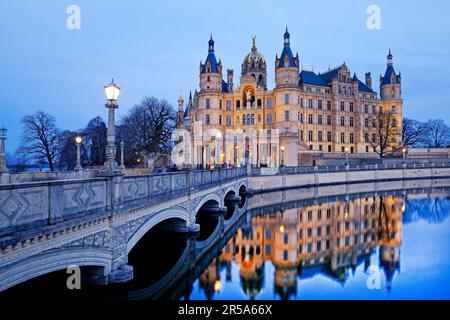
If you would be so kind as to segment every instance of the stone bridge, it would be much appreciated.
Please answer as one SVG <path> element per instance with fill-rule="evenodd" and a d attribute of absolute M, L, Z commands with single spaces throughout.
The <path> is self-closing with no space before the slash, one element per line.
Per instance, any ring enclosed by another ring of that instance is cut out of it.
<path fill-rule="evenodd" d="M 171 173 L 144 175 L 122 175 L 27 183 L 0 184 L 0 292 L 27 280 L 74 265 L 82 267 L 87 281 L 104 284 L 126 282 L 133 278 L 133 268 L 128 263 L 128 254 L 144 235 L 156 226 L 187 234 L 199 232 L 203 217 L 219 217 L 219 222 L 207 240 L 190 239 L 189 250 L 185 252 L 189 266 L 200 258 L 191 252 L 216 252 L 207 249 L 218 242 L 218 249 L 224 236 L 235 227 L 233 223 L 248 209 L 254 210 L 274 204 L 295 202 L 307 198 L 316 199 L 322 197 L 342 194 L 349 195 L 366 191 L 380 191 L 416 188 L 426 180 L 427 188 L 447 183 L 450 178 L 450 163 L 414 164 L 416 163 L 389 166 L 341 167 L 281 168 L 275 172 L 263 173 L 262 169 L 240 168 L 200 171 L 184 171 Z M 158 287 L 153 287 L 143 292 L 135 292 L 137 296 L 150 296 L 159 291 Z M 261 195 L 272 190 L 291 190 L 295 191 Z M 246 202 L 244 196 L 250 192 L 253 196 Z"/>
<path fill-rule="evenodd" d="M 133 269 L 128 264 L 128 254 L 138 241 L 150 230 L 157 225 L 181 232 L 200 232 L 200 227 L 196 220 L 199 213 L 223 216 L 229 206 L 242 202 L 247 191 L 247 168 L 228 169 L 201 171 L 187 171 L 159 174 L 132 176 L 116 176 L 85 179 L 54 181 L 0 185 L 0 292 L 27 280 L 74 265 L 85 268 L 83 274 L 90 281 L 104 284 L 126 282 L 133 278 Z M 196 243 L 200 248 L 203 243 Z"/>

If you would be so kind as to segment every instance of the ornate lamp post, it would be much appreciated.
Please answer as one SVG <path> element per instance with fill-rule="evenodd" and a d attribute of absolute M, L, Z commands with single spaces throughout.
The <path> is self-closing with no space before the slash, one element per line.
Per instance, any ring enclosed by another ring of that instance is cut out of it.
<path fill-rule="evenodd" d="M 125 170 L 124 159 L 124 143 L 122 140 L 120 144 L 121 152 L 121 161 L 120 168 L 121 170 Z"/>
<path fill-rule="evenodd" d="M 6 157 L 5 147 L 7 131 L 7 129 L 3 127 L 0 127 L 0 173 L 4 173 L 8 172 L 8 170 L 6 166 L 6 160 L 5 155 Z"/>
<path fill-rule="evenodd" d="M 112 78 L 112 82 L 104 86 L 107 102 L 105 106 L 108 110 L 108 122 L 107 135 L 106 156 L 106 160 L 101 171 L 100 170 L 100 175 L 118 175 L 122 174 L 122 170 L 120 169 L 118 164 L 115 159 L 116 155 L 115 134 L 115 111 L 118 107 L 117 100 L 120 93 L 120 87 L 116 84 Z"/>
<path fill-rule="evenodd" d="M 284 167 L 285 163 L 285 159 L 284 161 L 285 156 L 284 155 L 285 151 L 285 147 L 283 146 L 281 146 L 281 166 Z"/>
<path fill-rule="evenodd" d="M 77 149 L 77 158 L 76 162 L 75 171 L 81 171 L 82 169 L 80 155 L 80 147 L 82 142 L 82 138 L 81 136 L 77 136 L 76 138 L 75 136 L 75 141 Z"/>

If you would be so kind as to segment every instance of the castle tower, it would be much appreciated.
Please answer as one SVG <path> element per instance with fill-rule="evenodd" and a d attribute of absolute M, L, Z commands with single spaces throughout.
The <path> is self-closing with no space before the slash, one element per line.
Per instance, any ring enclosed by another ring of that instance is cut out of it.
<path fill-rule="evenodd" d="M 395 124 L 394 124 L 398 129 L 398 136 L 394 138 L 394 141 L 392 141 L 392 147 L 394 148 L 402 143 L 401 140 L 402 116 L 403 101 L 401 97 L 401 77 L 400 72 L 397 76 L 393 64 L 393 56 L 389 48 L 389 52 L 387 56 L 387 68 L 384 76 L 380 76 L 380 109 L 384 112 L 390 112 L 394 118 Z"/>
<path fill-rule="evenodd" d="M 178 99 L 178 110 L 176 114 L 176 125 L 177 129 L 181 129 L 184 128 L 184 114 L 183 107 L 184 101 L 181 95 L 180 95 Z"/>
<path fill-rule="evenodd" d="M 265 59 L 262 54 L 258 52 L 256 45 L 256 38 L 255 36 L 251 39 L 253 40 L 251 51 L 245 57 L 242 63 L 241 68 L 241 76 L 250 75 L 256 80 L 257 86 L 267 90 L 267 67 Z"/>
<path fill-rule="evenodd" d="M 227 69 L 227 90 L 228 92 L 232 92 L 233 90 L 233 70 L 231 69 Z"/>
<path fill-rule="evenodd" d="M 279 158 L 281 164 L 290 166 L 298 162 L 298 141 L 300 128 L 299 127 L 300 123 L 298 120 L 298 105 L 300 92 L 299 79 L 299 61 L 298 54 L 294 58 L 290 46 L 290 35 L 286 25 L 286 30 L 284 34 L 284 46 L 280 57 L 276 56 L 275 61 L 275 82 L 276 86 L 273 90 L 276 102 L 276 126 L 280 131 L 280 143 Z"/>
<path fill-rule="evenodd" d="M 284 34 L 284 47 L 280 57 L 276 56 L 275 63 L 275 77 L 276 87 L 285 86 L 298 86 L 299 80 L 299 61 L 298 54 L 294 57 L 291 50 L 290 45 L 290 35 L 286 25 L 286 30 Z"/>
<path fill-rule="evenodd" d="M 384 76 L 380 76 L 380 95 L 381 99 L 388 100 L 401 100 L 401 74 L 397 75 L 394 69 L 393 64 L 393 56 L 390 49 L 387 58 L 387 68 Z"/>
<path fill-rule="evenodd" d="M 222 66 L 221 61 L 217 62 L 214 51 L 214 41 L 211 34 L 210 40 L 208 42 L 208 54 L 205 63 L 200 62 L 200 87 L 201 91 L 207 90 L 210 91 L 221 91 L 222 85 Z"/>

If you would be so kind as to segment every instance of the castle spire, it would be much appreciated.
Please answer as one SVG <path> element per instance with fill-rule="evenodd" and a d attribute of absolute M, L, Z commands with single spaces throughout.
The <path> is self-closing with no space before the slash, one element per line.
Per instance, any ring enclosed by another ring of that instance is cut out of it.
<path fill-rule="evenodd" d="M 289 35 L 287 24 L 286 26 L 286 30 L 284 34 L 284 44 L 285 46 L 289 46 L 290 44 L 290 33 Z"/>
<path fill-rule="evenodd" d="M 388 66 L 392 66 L 393 64 L 393 56 L 391 52 L 391 49 L 389 49 L 389 52 L 387 56 L 387 64 Z"/>
<path fill-rule="evenodd" d="M 209 47 L 208 52 L 214 52 L 214 41 L 212 35 L 212 34 L 211 32 L 210 39 L 208 42 Z"/>
<path fill-rule="evenodd" d="M 180 91 L 180 95 L 177 102 L 178 102 L 178 111 L 181 112 L 183 111 L 183 106 L 184 100 L 181 94 L 181 93 Z"/>

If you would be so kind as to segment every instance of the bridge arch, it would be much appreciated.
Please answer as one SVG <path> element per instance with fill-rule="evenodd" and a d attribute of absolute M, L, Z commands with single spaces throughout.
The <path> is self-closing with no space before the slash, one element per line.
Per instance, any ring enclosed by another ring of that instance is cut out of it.
<path fill-rule="evenodd" d="M 223 198 L 216 193 L 212 193 L 203 197 L 197 205 L 193 213 L 194 214 L 196 215 L 201 208 L 208 202 L 217 202 L 218 206 L 221 207 L 223 206 Z"/>
<path fill-rule="evenodd" d="M 129 239 L 127 245 L 127 253 L 129 253 L 141 238 L 151 229 L 158 224 L 167 220 L 173 219 L 182 220 L 186 224 L 186 230 L 192 220 L 188 212 L 185 210 L 177 208 L 170 208 L 168 209 L 162 210 L 158 212 L 153 215 L 143 224 L 139 227 Z"/>
<path fill-rule="evenodd" d="M 247 185 L 245 183 L 241 183 L 239 186 L 238 191 L 239 195 L 241 198 L 241 200 L 239 204 L 239 208 L 243 208 L 246 202 L 247 198 Z"/>
<path fill-rule="evenodd" d="M 111 253 L 108 249 L 104 248 L 85 247 L 71 248 L 66 248 L 62 248 L 56 249 L 30 257 L 0 271 L 0 292 L 14 286 L 44 275 L 57 271 L 67 269 L 70 265 L 75 265 L 79 267 L 98 267 L 103 268 L 103 275 L 106 276 L 111 269 L 111 264 L 112 260 Z"/>
<path fill-rule="evenodd" d="M 226 197 L 228 193 L 233 192 L 236 194 L 238 193 L 238 189 L 240 189 L 235 187 L 237 186 L 232 185 L 230 186 L 224 191 L 223 196 Z"/>

